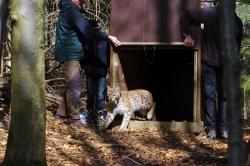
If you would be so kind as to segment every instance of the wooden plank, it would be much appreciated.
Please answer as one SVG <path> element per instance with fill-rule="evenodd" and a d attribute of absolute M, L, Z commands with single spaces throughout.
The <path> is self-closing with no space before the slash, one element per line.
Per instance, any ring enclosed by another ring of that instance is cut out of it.
<path fill-rule="evenodd" d="M 126 82 L 122 81 L 117 81 L 117 85 L 119 86 L 121 90 L 126 91 L 128 90 Z"/>
<path fill-rule="evenodd" d="M 200 49 L 194 52 L 194 102 L 193 121 L 199 123 L 201 122 L 201 66 L 200 68 L 201 64 Z"/>
<path fill-rule="evenodd" d="M 116 54 L 114 51 L 112 46 L 110 46 L 110 87 L 112 88 L 116 86 L 115 83 L 116 78 L 115 75 L 116 77 L 115 70 L 115 59 L 117 55 Z"/>
<path fill-rule="evenodd" d="M 184 42 L 172 42 L 168 43 L 164 42 L 121 42 L 121 46 L 117 49 L 120 51 L 125 50 L 144 49 L 156 49 L 154 50 L 163 49 L 180 49 L 189 50 L 191 49 L 196 51 L 199 48 L 196 46 L 192 47 L 194 48 L 189 47 L 185 47 L 183 43 Z"/>
<path fill-rule="evenodd" d="M 184 122 L 186 121 L 181 122 L 171 121 L 173 122 L 159 121 L 130 121 L 129 125 L 129 129 L 147 129 L 145 128 L 152 129 L 167 129 L 180 131 L 191 132 L 198 133 L 200 132 L 202 127 L 197 125 L 199 124 L 195 122 Z"/>
<path fill-rule="evenodd" d="M 197 93 L 198 88 L 197 85 L 197 80 L 198 82 L 197 77 L 197 51 L 195 51 L 194 54 L 194 79 L 193 94 L 194 94 L 193 97 L 194 98 L 193 101 L 193 109 L 194 107 L 193 114 L 193 121 L 196 121 L 197 119 L 197 100 L 198 100 L 197 96 L 198 98 Z"/>
<path fill-rule="evenodd" d="M 197 53 L 197 65 L 196 63 L 197 67 L 197 104 L 196 108 L 197 107 L 196 111 L 197 113 L 197 117 L 196 122 L 200 123 L 201 121 L 201 104 L 202 100 L 201 97 L 202 99 L 201 92 L 201 49 L 198 49 L 196 53 Z"/>
<path fill-rule="evenodd" d="M 120 43 L 122 44 L 120 45 L 179 45 L 184 46 L 184 42 L 131 42 L 127 41 L 129 42 L 124 41 Z"/>
<path fill-rule="evenodd" d="M 112 47 L 111 45 L 110 48 L 110 86 L 113 87 L 119 86 L 121 89 L 122 90 L 128 90 L 125 79 L 123 71 L 119 58 L 117 51 L 116 53 L 115 51 Z"/>
<path fill-rule="evenodd" d="M 116 66 L 117 74 L 117 80 L 116 80 L 118 84 L 121 89 L 122 90 L 126 91 L 128 90 L 124 74 L 120 61 L 119 56 L 117 58 L 117 63 L 118 65 Z"/>
<path fill-rule="evenodd" d="M 194 119 L 195 122 L 200 123 L 201 123 L 201 31 L 200 29 L 196 31 L 200 33 L 197 33 L 196 42 L 195 46 L 197 49 L 194 54 L 195 58 L 195 78 L 196 82 L 195 86 L 196 90 L 195 93 L 196 103 L 194 103 L 196 108 L 195 108 L 194 112 L 195 110 L 196 117 Z"/>
<path fill-rule="evenodd" d="M 158 129 L 156 130 L 164 129 L 175 130 L 184 132 L 188 132 L 197 133 L 201 132 L 204 125 L 202 124 L 204 123 L 190 122 L 184 121 L 180 122 L 174 121 L 146 121 L 130 120 L 129 124 L 128 129 L 134 129 L 132 130 L 141 129 Z M 111 128 L 116 129 L 114 130 L 118 129 L 121 123 L 120 121 L 116 121 L 112 124 Z"/>

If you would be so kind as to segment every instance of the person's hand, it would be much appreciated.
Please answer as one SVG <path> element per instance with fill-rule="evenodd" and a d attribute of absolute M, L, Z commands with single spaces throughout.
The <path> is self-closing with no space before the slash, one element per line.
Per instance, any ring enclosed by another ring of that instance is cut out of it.
<path fill-rule="evenodd" d="M 109 35 L 108 37 L 109 39 L 114 45 L 116 47 L 121 45 L 121 42 L 114 36 Z"/>
<path fill-rule="evenodd" d="M 194 39 L 190 36 L 192 35 L 186 35 L 184 41 L 184 46 L 188 47 L 192 47 L 194 44 Z"/>

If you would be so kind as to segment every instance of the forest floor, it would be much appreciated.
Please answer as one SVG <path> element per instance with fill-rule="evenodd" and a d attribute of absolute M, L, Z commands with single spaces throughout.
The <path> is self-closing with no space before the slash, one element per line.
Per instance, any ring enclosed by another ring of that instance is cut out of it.
<path fill-rule="evenodd" d="M 103 166 L 108 165 L 117 166 L 121 165 L 128 166 L 151 165 L 182 166 L 200 165 L 202 166 L 213 165 L 227 165 L 227 142 L 224 140 L 207 140 L 204 131 L 198 134 L 181 132 L 170 130 L 152 130 L 148 129 L 138 130 L 131 130 L 124 132 L 117 132 L 113 129 L 105 131 L 99 131 L 93 128 L 87 128 L 72 126 L 58 120 L 55 120 L 51 112 L 47 110 L 46 146 L 47 160 L 48 166 L 75 166 L 90 165 Z M 0 133 L 0 164 L 4 157 L 7 141 L 8 132 L 5 128 L 6 119 L 1 118 Z M 244 139 L 245 141 L 250 139 L 250 120 L 244 122 Z"/>

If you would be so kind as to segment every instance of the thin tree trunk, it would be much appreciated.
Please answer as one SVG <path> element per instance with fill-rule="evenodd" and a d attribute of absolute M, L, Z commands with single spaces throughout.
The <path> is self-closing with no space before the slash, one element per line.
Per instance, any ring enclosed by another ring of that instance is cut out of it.
<path fill-rule="evenodd" d="M 2 56 L 3 50 L 3 43 L 6 32 L 6 23 L 8 12 L 9 0 L 0 0 L 0 57 Z"/>
<path fill-rule="evenodd" d="M 43 0 L 11 0 L 11 17 L 13 21 L 12 47 L 13 49 L 12 62 L 11 85 L 12 94 L 11 95 L 11 121 L 6 152 L 3 164 L 7 166 L 11 165 L 18 166 L 22 165 L 33 166 L 42 166 L 46 165 L 45 144 L 45 96 L 44 83 L 45 79 L 44 60 L 44 42 L 44 15 Z"/>
<path fill-rule="evenodd" d="M 243 139 L 242 124 L 242 118 L 241 107 L 242 99 L 241 101 L 240 82 L 240 64 L 236 41 L 235 30 L 234 18 L 235 0 L 223 0 L 220 2 L 221 6 L 221 33 L 221 42 L 223 57 L 223 65 L 224 75 L 225 83 L 224 81 L 226 95 L 227 107 L 227 111 L 229 134 L 229 143 L 228 141 L 229 149 L 229 165 L 236 166 L 240 166 L 244 165 Z"/>

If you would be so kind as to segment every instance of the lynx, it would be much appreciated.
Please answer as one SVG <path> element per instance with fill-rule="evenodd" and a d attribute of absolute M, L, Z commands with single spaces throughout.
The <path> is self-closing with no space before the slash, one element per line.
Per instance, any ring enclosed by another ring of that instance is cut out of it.
<path fill-rule="evenodd" d="M 127 91 L 121 91 L 119 87 L 113 88 L 108 87 L 108 93 L 107 91 L 108 101 L 108 114 L 105 120 L 104 128 L 107 128 L 113 121 L 117 114 L 123 115 L 123 118 L 122 123 L 118 131 L 122 131 L 127 129 L 131 117 L 135 111 L 139 111 L 143 116 L 147 116 L 147 119 L 152 119 L 154 113 L 155 107 L 155 103 L 154 103 L 152 94 L 148 91 L 147 90 L 139 89 Z"/>

